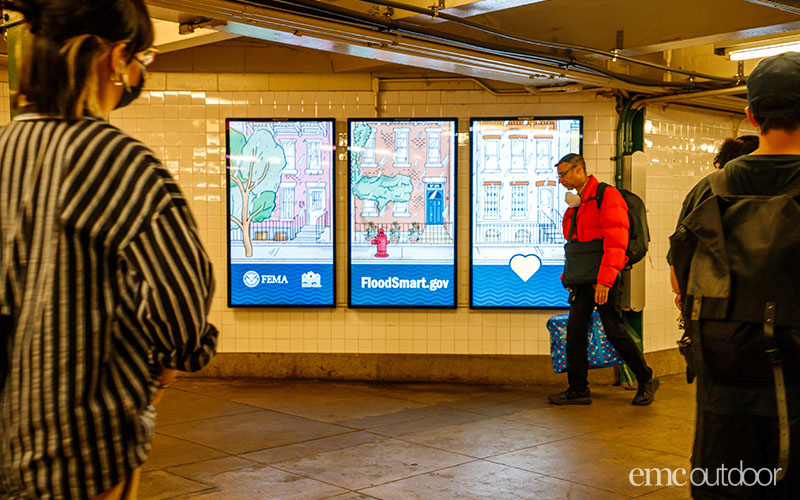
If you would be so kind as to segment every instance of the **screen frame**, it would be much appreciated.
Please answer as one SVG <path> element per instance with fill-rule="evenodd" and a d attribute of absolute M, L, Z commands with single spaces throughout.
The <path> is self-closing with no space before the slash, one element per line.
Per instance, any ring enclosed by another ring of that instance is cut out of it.
<path fill-rule="evenodd" d="M 492 117 L 471 117 L 469 130 L 470 144 L 470 168 L 469 173 L 470 181 L 469 194 L 470 198 L 469 227 L 469 309 L 480 310 L 552 310 L 559 311 L 568 310 L 569 306 L 562 307 L 552 306 L 520 306 L 516 305 L 500 306 L 489 306 L 475 305 L 473 292 L 474 282 L 474 265 L 473 261 L 474 239 L 474 221 L 475 213 L 474 190 L 475 174 L 474 170 L 475 162 L 474 126 L 476 122 L 493 121 L 509 121 L 526 120 L 530 121 L 543 120 L 578 120 L 580 124 L 579 154 L 583 156 L 585 131 L 584 127 L 585 117 L 581 115 L 565 115 L 561 116 L 547 115 L 542 116 Z"/>
<path fill-rule="evenodd" d="M 225 157 L 226 215 L 227 293 L 227 307 L 233 309 L 249 308 L 268 309 L 335 309 L 337 305 L 337 257 L 336 196 L 337 134 L 335 118 L 252 118 L 230 117 L 225 119 Z M 231 168 L 229 144 L 230 138 L 230 122 L 259 122 L 263 123 L 284 122 L 326 122 L 331 124 L 331 143 L 332 147 L 331 156 L 331 215 L 332 275 L 332 299 L 331 304 L 232 304 L 231 275 L 231 242 L 230 238 L 231 230 L 230 207 L 231 200 L 230 193 L 230 172 Z"/>
<path fill-rule="evenodd" d="M 347 213 L 347 302 L 348 308 L 360 309 L 458 309 L 458 244 L 458 225 L 457 221 L 458 213 L 458 154 L 459 142 L 458 119 L 454 117 L 429 117 L 410 117 L 351 118 L 347 118 L 347 189 L 346 193 L 348 206 Z M 382 305 L 352 304 L 352 252 L 351 245 L 352 241 L 353 199 L 351 192 L 352 184 L 351 158 L 352 154 L 351 147 L 353 124 L 358 122 L 377 123 L 416 122 L 453 122 L 453 152 L 452 167 L 453 199 L 451 204 L 453 227 L 453 305 Z"/>

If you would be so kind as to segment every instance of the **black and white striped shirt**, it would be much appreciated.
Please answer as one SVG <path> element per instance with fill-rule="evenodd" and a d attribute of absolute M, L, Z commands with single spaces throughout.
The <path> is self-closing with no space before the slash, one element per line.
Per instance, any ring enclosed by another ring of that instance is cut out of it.
<path fill-rule="evenodd" d="M 7 356 L 7 366 L 0 366 L 6 377 L 0 388 L 0 498 L 87 499 L 114 486 L 145 461 L 153 438 L 155 385 L 161 366 L 190 372 L 204 367 L 215 354 L 217 330 L 206 321 L 214 285 L 211 265 L 198 237 L 196 224 L 177 185 L 150 150 L 103 120 L 66 121 L 28 114 L 14 120 L 0 132 L 0 312 L 6 326 L 0 334 L 0 363 Z"/>

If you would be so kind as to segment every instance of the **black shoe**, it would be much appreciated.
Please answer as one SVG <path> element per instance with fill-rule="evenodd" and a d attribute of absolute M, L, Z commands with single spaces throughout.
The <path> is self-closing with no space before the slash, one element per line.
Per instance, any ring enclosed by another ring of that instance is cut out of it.
<path fill-rule="evenodd" d="M 590 405 L 592 401 L 591 399 L 590 390 L 587 388 L 586 390 L 578 392 L 571 389 L 562 392 L 551 394 L 547 397 L 550 403 L 558 405 Z"/>
<path fill-rule="evenodd" d="M 659 379 L 653 376 L 649 381 L 642 384 L 640 383 L 636 394 L 632 401 L 632 405 L 644 406 L 649 405 L 653 402 L 655 393 L 659 387 Z"/>

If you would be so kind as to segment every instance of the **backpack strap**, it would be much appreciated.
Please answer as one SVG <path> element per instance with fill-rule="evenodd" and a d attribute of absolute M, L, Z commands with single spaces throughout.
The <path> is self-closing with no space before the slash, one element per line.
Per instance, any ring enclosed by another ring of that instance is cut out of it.
<path fill-rule="evenodd" d="M 604 182 L 600 182 L 597 188 L 595 197 L 598 208 L 600 210 L 604 196 L 604 192 L 609 185 Z"/>
<path fill-rule="evenodd" d="M 709 182 L 710 187 L 713 195 L 718 195 L 723 196 L 732 194 L 731 191 L 727 173 L 723 168 L 708 175 L 706 178 Z"/>
<path fill-rule="evenodd" d="M 782 480 L 788 470 L 789 458 L 790 434 L 785 384 L 783 370 L 783 358 L 775 339 L 774 325 L 775 325 L 776 306 L 775 302 L 767 302 L 765 308 L 765 319 L 763 327 L 766 343 L 766 353 L 773 371 L 779 427 L 779 452 L 778 469 L 776 473 L 776 480 Z"/>
<path fill-rule="evenodd" d="M 724 169 L 720 169 L 708 175 L 707 178 L 713 195 L 718 195 L 722 196 L 735 194 L 731 186 L 729 177 Z M 785 195 L 793 199 L 800 197 L 800 176 L 796 176 L 775 195 Z"/>
<path fill-rule="evenodd" d="M 580 205 L 577 207 L 573 207 L 572 222 L 570 223 L 570 227 L 567 239 L 567 241 L 572 241 L 576 231 L 577 219 L 577 213 Z"/>
<path fill-rule="evenodd" d="M 785 186 L 781 189 L 780 193 L 789 197 L 793 199 L 797 199 L 800 195 L 800 176 L 796 176 Z"/>

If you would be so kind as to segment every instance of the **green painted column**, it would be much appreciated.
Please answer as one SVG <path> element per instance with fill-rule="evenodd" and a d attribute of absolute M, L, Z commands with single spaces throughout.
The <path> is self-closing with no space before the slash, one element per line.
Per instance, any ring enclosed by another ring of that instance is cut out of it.
<path fill-rule="evenodd" d="M 643 151 L 644 125 L 644 110 L 637 110 L 632 107 L 632 101 L 627 100 L 621 109 L 617 130 L 615 183 L 617 188 L 623 188 L 623 159 L 625 155 L 630 155 L 637 151 Z M 643 351 L 643 311 L 626 310 L 622 314 L 626 329 L 640 350 Z M 636 377 L 626 364 L 619 367 L 620 382 L 630 388 L 635 388 Z"/>

